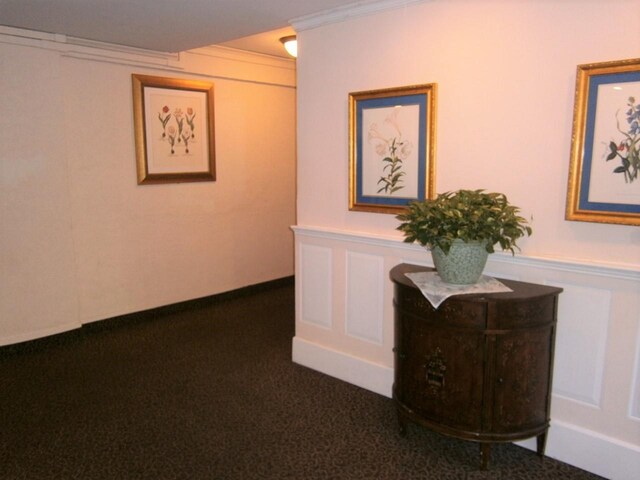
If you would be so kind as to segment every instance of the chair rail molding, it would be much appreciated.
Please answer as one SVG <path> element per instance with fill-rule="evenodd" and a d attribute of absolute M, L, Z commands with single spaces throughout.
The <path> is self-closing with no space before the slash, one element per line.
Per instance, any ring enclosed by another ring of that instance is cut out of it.
<path fill-rule="evenodd" d="M 588 274 L 633 281 L 640 281 L 640 265 L 625 265 L 585 260 L 530 256 L 523 254 L 513 255 L 501 252 L 496 252 L 490 256 L 490 261 L 498 263 L 545 269 L 550 269 L 567 272 Z M 408 252 L 424 252 L 425 248 L 417 244 L 411 244 L 403 242 L 402 238 L 398 236 L 371 234 L 326 228 L 296 225 L 291 227 L 296 236 L 357 243 L 367 245 L 406 250 Z"/>

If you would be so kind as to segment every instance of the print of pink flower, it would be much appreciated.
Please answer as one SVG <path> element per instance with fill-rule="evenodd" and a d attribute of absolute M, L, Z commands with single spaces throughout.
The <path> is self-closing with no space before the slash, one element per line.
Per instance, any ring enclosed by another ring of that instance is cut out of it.
<path fill-rule="evenodd" d="M 412 151 L 412 143 L 409 141 L 405 141 L 399 145 L 401 145 L 398 155 L 402 160 L 406 160 L 408 158 Z"/>
<path fill-rule="evenodd" d="M 378 124 L 373 123 L 369 126 L 368 135 L 368 142 L 373 145 L 376 155 L 382 158 L 382 162 L 383 166 L 382 170 L 383 174 L 379 179 L 377 183 L 379 187 L 376 193 L 392 194 L 404 188 L 403 181 L 405 174 L 403 170 L 403 161 L 409 157 L 412 151 L 413 146 L 411 142 L 402 138 L 402 133 L 398 123 L 397 117 L 401 108 L 394 108 L 389 115 L 385 118 L 383 127 L 391 127 L 385 129 L 389 136 L 387 137 L 380 132 Z"/>
<path fill-rule="evenodd" d="M 161 122 L 163 129 L 162 138 L 166 138 L 166 130 L 167 124 L 171 118 L 171 114 L 169 112 L 169 107 L 165 105 L 162 109 L 162 112 L 159 112 L 158 115 L 159 121 Z"/>
<path fill-rule="evenodd" d="M 619 162 L 618 166 L 613 169 L 612 173 L 616 174 L 620 174 L 626 183 L 632 183 L 638 179 L 640 174 L 640 103 L 636 102 L 635 97 L 629 97 L 627 101 L 627 109 L 624 113 L 626 116 L 627 126 L 623 129 L 620 125 L 621 123 L 618 117 L 621 110 L 616 111 L 616 119 L 617 129 L 624 138 L 617 143 L 613 139 L 609 142 L 608 147 L 609 151 L 606 157 L 607 162 L 614 160 Z"/>

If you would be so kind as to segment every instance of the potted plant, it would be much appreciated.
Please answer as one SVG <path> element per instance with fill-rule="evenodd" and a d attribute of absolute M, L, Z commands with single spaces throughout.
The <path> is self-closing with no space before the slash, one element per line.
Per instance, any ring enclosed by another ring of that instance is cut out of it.
<path fill-rule="evenodd" d="M 532 231 L 526 219 L 519 215 L 519 208 L 510 204 L 503 193 L 490 193 L 483 190 L 459 190 L 440 194 L 434 199 L 411 202 L 406 212 L 395 217 L 402 222 L 397 229 L 403 232 L 407 243 L 416 242 L 430 249 L 435 266 L 442 280 L 447 283 L 460 284 L 472 284 L 477 282 L 481 275 L 487 260 L 488 254 L 494 252 L 494 245 L 499 244 L 502 249 L 515 254 L 517 240 L 525 235 L 531 235 Z"/>

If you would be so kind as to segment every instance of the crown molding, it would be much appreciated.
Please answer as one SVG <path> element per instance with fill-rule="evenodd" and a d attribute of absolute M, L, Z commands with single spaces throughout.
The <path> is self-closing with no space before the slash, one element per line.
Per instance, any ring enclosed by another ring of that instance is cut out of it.
<path fill-rule="evenodd" d="M 348 19 L 361 17 L 378 13 L 384 11 L 398 8 L 413 4 L 422 3 L 428 0 L 381 0 L 377 1 L 363 1 L 348 5 L 338 7 L 314 14 L 304 16 L 293 19 L 289 22 L 296 32 L 307 30 L 330 24 L 342 22 Z"/>
<path fill-rule="evenodd" d="M 278 56 L 249 51 L 221 45 L 211 45 L 186 51 L 190 54 L 201 55 L 216 58 L 254 64 L 259 65 L 278 68 L 283 68 L 289 70 L 295 70 L 296 67 L 295 60 Z"/>

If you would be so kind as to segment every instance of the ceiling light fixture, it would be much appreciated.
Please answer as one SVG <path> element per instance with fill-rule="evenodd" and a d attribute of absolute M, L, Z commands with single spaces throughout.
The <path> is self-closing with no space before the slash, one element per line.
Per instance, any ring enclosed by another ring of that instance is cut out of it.
<path fill-rule="evenodd" d="M 297 39 L 295 35 L 290 35 L 292 36 L 288 36 L 280 38 L 280 42 L 283 43 L 284 47 L 289 54 L 290 55 L 295 58 L 297 57 Z"/>

